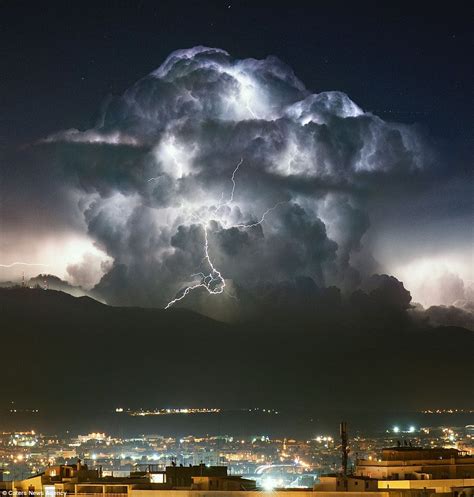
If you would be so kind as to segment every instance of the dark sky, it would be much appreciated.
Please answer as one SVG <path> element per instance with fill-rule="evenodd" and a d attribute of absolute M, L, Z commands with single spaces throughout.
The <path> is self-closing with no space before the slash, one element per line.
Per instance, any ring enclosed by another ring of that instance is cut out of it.
<path fill-rule="evenodd" d="M 53 2 L 1 1 L 0 46 L 3 67 L 0 85 L 1 144 L 22 143 L 62 128 L 90 126 L 104 97 L 109 93 L 120 94 L 138 79 L 153 70 L 175 49 L 203 45 L 223 48 L 237 58 L 262 58 L 270 54 L 276 55 L 292 67 L 299 78 L 314 92 L 337 89 L 345 92 L 364 109 L 373 111 L 385 118 L 409 123 L 418 122 L 426 125 L 436 137 L 467 146 L 470 137 L 471 101 L 470 13 L 467 2 L 406 4 L 397 2 L 322 2 L 222 1 Z"/>
<path fill-rule="evenodd" d="M 166 159 L 150 165 L 149 149 L 78 145 L 37 147 L 37 141 L 71 127 L 84 131 L 94 127 L 110 95 L 118 97 L 107 111 L 109 129 L 120 134 L 130 131 L 120 95 L 162 64 L 173 50 L 201 45 L 225 49 L 234 61 L 275 55 L 286 64 L 283 74 L 292 70 L 310 93 L 344 91 L 366 114 L 319 130 L 320 150 L 332 149 L 326 158 L 335 168 L 344 167 L 344 153 L 353 160 L 360 145 L 369 150 L 375 140 L 379 149 L 367 176 L 355 168 L 356 179 L 342 178 L 347 171 L 334 173 L 329 186 L 306 183 L 307 156 L 300 164 L 304 173 L 299 184 L 287 185 L 293 192 L 284 192 L 268 178 L 262 180 L 262 205 L 255 206 L 254 218 L 275 202 L 308 194 L 308 188 L 324 188 L 326 194 L 314 193 L 318 208 L 305 221 L 310 232 L 302 237 L 303 243 L 321 243 L 317 255 L 304 256 L 289 273 L 320 274 L 319 284 L 355 285 L 354 268 L 363 276 L 382 271 L 403 279 L 415 298 L 424 304 L 447 304 L 469 297 L 465 289 L 472 284 L 472 187 L 471 23 L 467 2 L 425 6 L 391 2 L 257 2 L 228 0 L 193 2 L 41 2 L 5 1 L 0 2 L 0 54 L 2 62 L 0 89 L 1 230 L 0 265 L 19 260 L 57 264 L 51 271 L 78 284 L 92 279 L 86 268 L 99 264 L 96 253 L 78 260 L 94 243 L 116 263 L 103 288 L 129 287 L 131 262 L 163 245 L 147 236 L 156 230 L 146 208 L 164 196 L 142 177 Z M 201 157 L 192 165 L 225 163 L 225 171 L 199 179 L 206 189 L 216 177 L 223 189 L 228 187 L 229 174 L 255 136 L 252 126 L 263 126 L 262 136 L 283 136 L 287 141 L 287 155 L 296 157 L 294 135 L 284 127 L 268 131 L 269 122 L 249 125 L 248 117 L 240 122 L 249 134 L 232 156 L 223 145 L 220 158 Z M 133 192 L 143 197 L 142 212 L 122 205 L 140 219 L 141 227 L 129 216 L 129 226 L 114 227 L 109 199 L 115 191 L 131 199 Z M 247 179 L 258 189 L 260 185 L 251 179 L 252 166 L 258 176 L 258 156 L 247 156 L 240 178 L 241 200 L 250 206 Z M 166 94 L 158 91 L 149 96 L 146 78 L 141 88 L 145 109 L 166 104 Z M 417 126 L 403 128 L 410 143 L 397 150 L 398 124 L 385 126 L 374 115 L 391 122 Z M 226 133 L 220 128 L 195 142 L 203 149 Z M 137 130 L 139 141 L 155 133 L 151 147 L 166 141 L 158 131 Z M 94 191 L 105 201 L 94 214 L 87 210 Z M 281 165 L 281 143 L 275 145 L 265 158 Z M 2 270 L 1 279 L 19 278 L 24 267 Z M 221 90 L 206 89 L 208 104 L 224 95 Z M 328 269 L 333 257 L 350 268 Z M 296 215 L 282 208 L 272 217 L 287 216 L 286 222 Z M 131 229 L 125 240 L 117 240 L 114 234 Z M 221 239 L 216 244 L 235 246 L 235 241 Z M 142 267 L 144 275 L 156 282 L 157 277 Z M 316 258 L 323 268 L 308 268 Z M 304 156 L 312 148 L 299 144 Z M 158 305 L 147 298 L 136 303 Z M 118 303 L 129 303 L 128 296 L 118 298 Z M 276 82 L 267 80 L 264 93 Z M 137 296 L 137 288 L 130 287 L 128 292 Z M 230 268 L 225 278 L 235 279 Z M 317 215 L 325 225 L 313 222 Z M 283 236 L 296 238 L 291 230 Z M 436 282 L 429 280 L 436 270 Z M 189 115 L 190 121 L 202 115 Z"/>

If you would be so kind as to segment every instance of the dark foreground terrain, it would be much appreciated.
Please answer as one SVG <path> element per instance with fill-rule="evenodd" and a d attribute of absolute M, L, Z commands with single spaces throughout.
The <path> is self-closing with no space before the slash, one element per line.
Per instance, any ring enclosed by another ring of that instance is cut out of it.
<path fill-rule="evenodd" d="M 19 405 L 73 413 L 121 405 L 152 407 L 181 406 L 204 406 L 234 408 L 253 406 L 288 408 L 345 408 L 407 411 L 432 407 L 471 407 L 474 391 L 472 360 L 474 356 L 474 333 L 463 328 L 449 327 L 435 328 L 413 322 L 403 314 L 387 310 L 377 313 L 345 314 L 344 318 L 325 315 L 323 308 L 313 316 L 302 316 L 295 310 L 234 325 L 221 323 L 188 311 L 109 307 L 87 297 L 76 298 L 62 292 L 16 288 L 0 290 L 0 333 L 1 407 L 5 409 L 12 400 Z"/>

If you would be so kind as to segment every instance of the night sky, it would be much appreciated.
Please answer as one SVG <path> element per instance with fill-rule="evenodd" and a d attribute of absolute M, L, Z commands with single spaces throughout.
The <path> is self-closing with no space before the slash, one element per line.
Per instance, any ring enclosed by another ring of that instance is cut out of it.
<path fill-rule="evenodd" d="M 4 69 L 2 77 L 2 145 L 24 143 L 62 128 L 90 126 L 106 94 L 120 94 L 140 78 L 156 68 L 173 50 L 200 45 L 223 48 L 237 58 L 261 58 L 274 54 L 291 66 L 308 88 L 315 92 L 338 89 L 345 92 L 363 108 L 374 112 L 385 118 L 405 122 L 421 122 L 438 138 L 466 144 L 470 136 L 470 85 L 471 67 L 469 54 L 471 45 L 469 8 L 465 2 L 451 3 L 448 9 L 439 5 L 406 7 L 397 3 L 381 6 L 379 2 L 334 2 L 330 5 L 302 2 L 136 2 L 112 2 L 106 6 L 91 2 L 49 2 L 47 8 L 35 2 L 2 2 L 1 31 L 1 46 Z"/>
<path fill-rule="evenodd" d="M 194 282 L 185 278 L 203 256 L 202 233 L 191 231 L 196 218 L 188 218 L 180 232 L 178 218 L 161 223 L 155 239 L 149 235 L 155 226 L 149 219 L 138 228 L 132 216 L 141 216 L 135 208 L 120 206 L 136 231 L 123 236 L 128 227 L 116 224 L 104 214 L 115 191 L 129 199 L 140 195 L 142 208 L 157 208 L 164 199 L 160 184 L 151 192 L 142 185 L 155 173 L 148 155 L 163 139 L 163 126 L 174 126 L 176 116 L 150 126 L 129 121 L 120 96 L 161 65 L 174 50 L 203 46 L 225 50 L 233 61 L 276 56 L 284 65 L 283 72 L 292 70 L 305 89 L 299 96 L 268 91 L 274 80 L 264 80 L 263 92 L 280 110 L 312 93 L 342 91 L 363 113 L 345 120 L 331 107 L 326 124 L 317 130 L 318 140 L 330 149 L 331 174 L 308 180 L 311 160 L 305 136 L 292 150 L 294 132 L 284 124 L 272 131 L 261 123 L 237 138 L 225 159 L 224 129 L 208 131 L 215 114 L 192 110 L 185 117 L 207 121 L 201 130 L 181 130 L 183 139 L 197 142 L 201 150 L 223 147 L 214 158 L 204 154 L 194 163 L 210 165 L 193 186 L 177 179 L 163 187 L 182 206 L 208 187 L 218 199 L 218 189 L 228 192 L 232 170 L 242 159 L 236 201 L 250 206 L 257 195 L 255 211 L 243 212 L 209 247 L 231 289 L 258 295 L 267 283 L 278 286 L 295 276 L 312 278 L 319 287 L 336 286 L 346 293 L 365 286 L 372 273 L 395 275 L 424 306 L 457 303 L 465 309 L 472 296 L 472 182 L 470 16 L 466 4 L 454 2 L 449 7 L 347 2 L 228 2 L 72 2 L 64 3 L 2 2 L 0 21 L 2 76 L 0 80 L 1 226 L 0 263 L 8 265 L 16 261 L 48 264 L 44 267 L 16 266 L 2 269 L 1 280 L 18 280 L 24 270 L 29 278 L 45 271 L 92 291 L 102 301 L 122 305 L 132 304 L 161 307 Z M 135 143 L 91 144 L 60 133 L 68 129 L 133 133 Z M 259 227 L 271 248 L 239 249 L 254 242 L 254 232 L 246 229 L 234 240 L 236 222 L 250 224 L 277 202 L 286 202 Z M 286 154 L 303 154 L 297 165 L 304 174 L 292 178 L 299 186 L 276 186 L 272 183 L 286 145 Z M 368 146 L 381 125 L 374 166 L 356 165 L 355 177 L 339 173 L 339 162 L 355 161 L 357 146 Z M 144 79 L 140 106 L 165 105 L 168 96 L 159 89 L 149 91 Z M 256 135 L 275 132 L 279 137 L 266 152 L 248 150 Z M 406 124 L 403 151 L 394 142 L 398 127 L 382 122 Z M 203 86 L 210 106 L 227 89 Z M 275 169 L 261 178 L 258 163 L 270 158 Z M 163 252 L 171 248 L 183 256 L 164 262 Z M 204 303 L 190 300 L 190 307 L 206 313 L 208 294 Z M 261 249 L 263 257 L 252 266 L 245 262 Z M 250 127 L 248 114 L 233 120 Z M 285 239 L 295 240 L 294 248 L 285 248 Z M 310 188 L 314 191 L 304 202 L 299 200 Z M 158 163 L 166 169 L 166 158 L 159 156 Z M 250 78 L 260 70 L 250 68 Z"/>

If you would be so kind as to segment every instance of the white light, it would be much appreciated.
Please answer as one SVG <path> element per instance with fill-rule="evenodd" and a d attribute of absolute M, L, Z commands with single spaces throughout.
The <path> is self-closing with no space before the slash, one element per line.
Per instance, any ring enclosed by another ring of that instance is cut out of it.
<path fill-rule="evenodd" d="M 263 480 L 262 481 L 262 486 L 265 491 L 273 491 L 276 486 L 276 480 L 270 477 Z"/>
<path fill-rule="evenodd" d="M 415 432 L 415 428 L 414 426 L 410 426 L 409 429 L 409 433 L 411 433 Z"/>
<path fill-rule="evenodd" d="M 176 179 L 182 178 L 190 173 L 192 161 L 197 151 L 196 145 L 191 146 L 178 142 L 176 138 L 172 135 L 166 135 L 161 141 L 155 149 L 155 156 L 157 160 L 161 165 L 161 172 Z"/>
<path fill-rule="evenodd" d="M 395 433 L 399 433 L 400 429 L 398 426 L 394 426 L 393 428 L 393 432 Z"/>
<path fill-rule="evenodd" d="M 92 240 L 82 235 L 53 235 L 37 239 L 37 243 L 33 244 L 19 245 L 17 249 L 16 258 L 25 260 L 38 266 L 29 268 L 30 265 L 15 265 L 10 268 L 1 268 L 1 278 L 10 279 L 20 279 L 24 270 L 26 279 L 43 271 L 54 275 L 66 280 L 69 276 L 67 266 L 84 263 L 84 257 L 88 257 L 93 263 L 91 269 L 90 286 L 94 286 L 100 280 L 104 273 L 101 267 L 101 263 L 107 264 L 112 262 L 112 258 L 95 246 Z M 1 263 L 8 262 L 4 258 Z M 8 254 L 2 254 L 3 258 Z"/>
<path fill-rule="evenodd" d="M 436 256 L 418 258 L 402 266 L 393 268 L 391 272 L 394 276 L 404 282 L 405 288 L 409 289 L 414 302 L 417 302 L 426 307 L 433 305 L 450 305 L 453 303 L 454 293 L 449 290 L 449 281 L 457 282 L 460 277 L 469 287 L 468 283 L 473 277 L 471 257 L 470 253 L 459 252 L 457 253 L 446 253 Z M 461 298 L 457 295 L 456 299 Z"/>
<path fill-rule="evenodd" d="M 164 483 L 164 475 L 160 473 L 154 473 L 150 475 L 150 482 L 153 483 Z"/>

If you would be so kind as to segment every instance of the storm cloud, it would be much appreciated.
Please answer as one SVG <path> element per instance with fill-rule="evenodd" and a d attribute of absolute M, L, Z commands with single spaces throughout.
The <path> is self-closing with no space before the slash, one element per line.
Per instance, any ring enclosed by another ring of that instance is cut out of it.
<path fill-rule="evenodd" d="M 266 284 L 280 284 L 308 277 L 319 287 L 338 286 L 343 292 L 356 290 L 371 274 L 377 263 L 364 254 L 364 236 L 370 228 L 370 198 L 397 182 L 421 175 L 431 162 L 431 151 L 416 127 L 387 122 L 363 110 L 344 93 L 334 91 L 311 94 L 288 66 L 276 58 L 237 60 L 221 49 L 197 47 L 172 53 L 159 68 L 136 83 L 120 97 L 110 98 L 95 128 L 82 131 L 73 129 L 55 133 L 36 144 L 47 152 L 53 166 L 64 177 L 89 236 L 112 261 L 110 267 L 93 262 L 105 274 L 93 290 L 96 295 L 111 304 L 130 304 L 165 307 L 172 299 L 181 298 L 187 287 L 199 287 L 176 304 L 197 307 L 203 312 L 221 300 L 235 308 L 238 292 L 256 293 Z M 69 273 L 79 285 L 91 286 L 91 271 L 86 262 L 70 266 Z"/>

